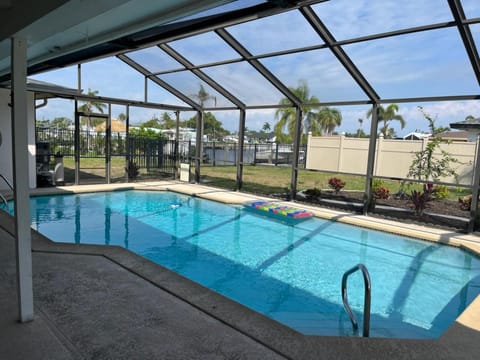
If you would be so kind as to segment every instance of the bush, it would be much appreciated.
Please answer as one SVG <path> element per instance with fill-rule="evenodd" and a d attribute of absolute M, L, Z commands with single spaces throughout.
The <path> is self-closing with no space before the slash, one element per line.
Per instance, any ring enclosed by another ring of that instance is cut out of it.
<path fill-rule="evenodd" d="M 446 185 L 436 185 L 435 188 L 435 198 L 440 199 L 447 199 L 449 196 L 449 191 Z"/>
<path fill-rule="evenodd" d="M 345 187 L 346 183 L 340 179 L 335 177 L 333 177 L 329 179 L 328 182 L 329 187 L 333 189 L 337 193 L 342 189 Z"/>
<path fill-rule="evenodd" d="M 413 204 L 413 207 L 417 216 L 422 216 L 427 206 L 427 203 L 435 199 L 435 195 L 436 191 L 433 186 L 433 184 L 424 184 L 423 191 L 412 190 L 408 197 L 409 201 Z"/>
<path fill-rule="evenodd" d="M 321 190 L 315 187 L 316 188 L 310 189 L 308 189 L 304 192 L 307 198 L 307 199 L 312 200 L 316 200 L 314 199 L 320 198 L 321 194 Z"/>
<path fill-rule="evenodd" d="M 383 181 L 379 179 L 373 179 L 372 187 L 373 195 L 375 199 L 388 199 L 390 196 L 390 190 L 385 186 Z"/>
<path fill-rule="evenodd" d="M 134 162 L 130 160 L 129 160 L 127 164 L 127 168 L 126 166 L 125 169 L 130 180 L 134 180 L 138 177 L 139 173 L 139 166 Z"/>
<path fill-rule="evenodd" d="M 373 190 L 373 194 L 376 200 L 377 199 L 388 199 L 390 196 L 390 192 L 388 188 L 383 186 L 381 186 L 374 189 Z"/>
<path fill-rule="evenodd" d="M 472 199 L 472 195 L 468 195 L 466 196 L 457 198 L 460 204 L 460 208 L 463 210 L 470 210 L 471 206 Z"/>

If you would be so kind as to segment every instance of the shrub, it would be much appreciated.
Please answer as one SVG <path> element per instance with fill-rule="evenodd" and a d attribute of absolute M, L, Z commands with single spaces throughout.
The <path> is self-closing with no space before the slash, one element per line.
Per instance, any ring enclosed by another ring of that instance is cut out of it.
<path fill-rule="evenodd" d="M 315 187 L 316 188 L 310 189 L 305 190 L 305 194 L 308 200 L 314 200 L 320 197 L 321 195 L 321 190 Z"/>
<path fill-rule="evenodd" d="M 383 181 L 379 179 L 373 179 L 372 186 L 373 195 L 375 199 L 387 199 L 390 197 L 390 193 L 389 189 L 385 186 Z"/>
<path fill-rule="evenodd" d="M 345 187 L 346 183 L 340 179 L 335 177 L 333 177 L 329 179 L 328 182 L 329 187 L 333 189 L 337 193 L 342 189 Z"/>
<path fill-rule="evenodd" d="M 424 211 L 427 207 L 427 203 L 435 199 L 435 194 L 436 190 L 434 189 L 433 184 L 424 184 L 423 191 L 412 190 L 409 196 L 408 195 L 409 200 L 413 205 L 414 210 L 416 215 L 419 216 L 423 215 Z"/>
<path fill-rule="evenodd" d="M 377 199 L 388 199 L 390 196 L 390 192 L 388 188 L 383 186 L 378 187 L 373 189 L 373 194 L 376 200 Z"/>
<path fill-rule="evenodd" d="M 131 160 L 129 160 L 126 167 L 125 168 L 126 171 L 129 179 L 134 180 L 138 177 L 139 173 L 139 166 L 137 166 L 137 164 Z"/>
<path fill-rule="evenodd" d="M 435 198 L 438 199 L 447 199 L 449 196 L 449 191 L 446 185 L 436 185 L 435 188 Z"/>
<path fill-rule="evenodd" d="M 471 206 L 472 199 L 472 195 L 468 195 L 466 196 L 457 198 L 460 204 L 460 208 L 463 210 L 470 210 Z"/>

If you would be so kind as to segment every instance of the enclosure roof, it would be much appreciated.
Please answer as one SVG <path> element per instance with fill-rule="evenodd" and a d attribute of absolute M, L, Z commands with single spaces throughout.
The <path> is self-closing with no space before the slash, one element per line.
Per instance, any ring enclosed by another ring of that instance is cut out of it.
<path fill-rule="evenodd" d="M 436 0 L 429 1 L 405 0 L 400 7 L 395 0 L 369 1 L 327 0 L 295 1 L 280 0 L 206 1 L 181 1 L 188 9 L 182 13 L 173 1 L 148 3 L 165 3 L 155 9 L 158 20 L 147 19 L 137 12 L 125 11 L 136 5 L 147 11 L 152 4 L 132 0 L 117 8 L 105 10 L 105 15 L 92 16 L 91 21 L 115 18 L 110 28 L 100 27 L 97 36 L 85 46 L 53 46 L 49 56 L 34 56 L 29 60 L 28 73 L 33 74 L 114 55 L 141 75 L 147 84 L 162 88 L 190 108 L 212 110 L 277 108 L 288 106 L 348 105 L 380 103 L 480 99 L 480 62 L 477 47 L 480 37 L 480 4 L 475 0 Z M 4 57 L 0 56 L 0 82 L 9 78 L 9 70 Z M 311 97 L 303 98 L 295 89 L 301 84 L 307 84 Z M 197 97 L 200 88 L 209 96 L 202 100 Z M 69 1 L 70 10 L 79 5 L 76 1 Z M 69 29 L 78 29 L 71 23 Z M 35 44 L 30 47 L 34 54 Z"/>
<path fill-rule="evenodd" d="M 462 121 L 450 124 L 450 127 L 456 129 L 461 129 L 465 130 L 474 129 L 480 129 L 480 118 L 472 118 L 474 119 L 469 119 Z"/>

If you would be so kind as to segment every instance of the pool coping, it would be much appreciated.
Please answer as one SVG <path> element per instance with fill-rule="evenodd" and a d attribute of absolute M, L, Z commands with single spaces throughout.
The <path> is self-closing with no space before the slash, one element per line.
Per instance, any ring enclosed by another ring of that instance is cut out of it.
<path fill-rule="evenodd" d="M 55 243 L 32 229 L 32 251 L 37 252 L 83 254 L 103 256 L 144 279 L 264 345 L 288 358 L 316 359 L 325 358 L 348 359 L 354 357 L 405 359 L 450 358 L 472 358 L 478 354 L 480 339 L 480 296 L 475 299 L 440 338 L 431 340 L 340 337 L 334 336 L 313 336 L 300 334 L 294 330 L 179 275 L 123 248 L 116 246 Z M 480 239 L 474 235 L 461 234 L 421 226 L 398 223 L 393 221 L 357 215 L 289 202 L 284 203 L 290 206 L 296 206 L 310 210 L 318 217 L 413 237 L 463 248 L 480 256 Z M 101 185 L 87 185 L 37 189 L 32 191 L 32 196 L 136 189 L 138 190 L 171 191 L 230 204 L 240 204 L 257 199 L 272 200 L 267 198 L 195 184 L 189 184 L 172 181 Z M 8 231 L 13 232 L 13 219 L 7 220 L 2 215 L 0 225 Z"/>

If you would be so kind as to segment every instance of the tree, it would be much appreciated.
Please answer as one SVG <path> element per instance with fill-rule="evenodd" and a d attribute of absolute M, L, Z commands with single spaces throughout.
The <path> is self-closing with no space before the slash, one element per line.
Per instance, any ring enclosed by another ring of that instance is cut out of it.
<path fill-rule="evenodd" d="M 61 129 L 65 129 L 69 127 L 69 126 L 73 124 L 73 122 L 71 119 L 64 117 L 57 117 L 51 121 L 51 126 L 54 127 Z"/>
<path fill-rule="evenodd" d="M 201 83 L 200 86 L 198 93 L 191 95 L 193 98 L 197 99 L 202 109 L 203 108 L 206 101 L 210 100 L 214 100 L 215 105 L 216 107 L 216 98 L 215 96 L 211 96 L 205 89 Z"/>
<path fill-rule="evenodd" d="M 79 107 L 79 110 L 86 114 L 87 116 L 87 125 L 89 129 L 92 125 L 91 118 L 91 114 L 93 114 L 94 110 L 96 110 L 103 114 L 104 110 L 107 106 L 104 103 L 93 100 L 89 100 Z M 99 92 L 97 91 L 99 90 L 91 90 L 89 87 L 87 94 L 89 96 L 97 96 Z M 102 123 L 103 119 L 96 119 L 95 119 L 94 117 L 95 122 L 94 125 L 97 125 L 97 120 Z"/>
<path fill-rule="evenodd" d="M 167 129 L 171 129 L 176 127 L 176 119 L 172 119 L 168 113 L 167 112 L 163 112 L 161 118 L 161 124 L 162 128 Z"/>
<path fill-rule="evenodd" d="M 399 121 L 402 130 L 406 126 L 406 122 L 402 115 L 396 114 L 399 110 L 399 106 L 396 104 L 391 104 L 384 108 L 381 104 L 378 108 L 378 122 L 383 121 L 383 125 L 380 129 L 380 133 L 386 138 L 394 137 L 395 132 L 390 131 L 389 127 L 389 123 L 394 120 Z M 372 117 L 373 108 L 367 112 L 367 117 Z"/>
<path fill-rule="evenodd" d="M 50 120 L 46 119 L 41 120 L 37 119 L 36 122 L 36 127 L 46 128 L 50 127 Z"/>
<path fill-rule="evenodd" d="M 222 137 L 230 133 L 229 131 L 223 128 L 222 122 L 218 121 L 214 115 L 210 112 L 206 112 L 203 116 L 204 116 L 204 134 L 209 135 L 214 138 L 214 139 L 218 137 Z M 197 120 L 197 116 L 193 116 L 193 117 L 186 121 L 182 122 L 182 126 L 190 128 L 195 128 Z"/>
<path fill-rule="evenodd" d="M 146 137 L 154 139 L 167 139 L 166 135 L 162 133 L 151 128 L 145 127 L 143 125 L 139 127 L 141 128 L 131 128 L 129 132 L 129 136 L 135 136 Z"/>
<path fill-rule="evenodd" d="M 266 121 L 263 125 L 262 130 L 262 132 L 270 132 L 271 130 L 270 124 L 267 122 Z"/>
<path fill-rule="evenodd" d="M 153 116 L 151 119 L 146 121 L 147 122 L 142 123 L 141 127 L 146 128 L 155 128 L 159 129 L 162 128 L 160 121 L 156 116 L 157 115 L 153 115 Z"/>
<path fill-rule="evenodd" d="M 294 107 L 283 107 L 276 110 L 274 118 L 278 120 L 274 127 L 274 132 L 277 138 L 277 141 L 288 142 L 292 142 L 295 133 L 296 111 Z M 313 110 L 312 106 L 305 105 L 302 107 L 304 118 L 303 120 L 305 132 L 311 131 L 315 135 L 322 129 L 318 124 L 318 119 L 317 114 L 312 111 Z M 304 104 L 313 103 L 317 103 L 319 102 L 318 98 L 314 96 L 310 96 L 308 85 L 305 81 L 301 81 L 297 88 L 289 87 L 290 91 Z M 284 98 L 280 100 L 279 105 L 291 105 L 291 100 Z M 285 135 L 283 131 L 286 127 L 288 135 Z"/>
<path fill-rule="evenodd" d="M 457 163 L 459 161 L 445 150 L 440 149 L 440 145 L 443 140 L 442 138 L 438 136 L 430 140 L 424 149 L 415 153 L 414 159 L 411 164 L 407 176 L 415 179 L 429 182 L 436 181 L 441 177 L 446 176 L 452 176 L 456 177 L 456 173 L 451 164 Z M 436 128 L 435 123 L 438 117 L 433 117 L 424 111 L 422 107 L 418 106 L 419 110 L 422 114 L 424 118 L 428 121 L 431 134 L 436 134 Z M 434 157 L 434 153 L 439 150 L 441 155 L 441 156 Z"/>
<path fill-rule="evenodd" d="M 319 109 L 317 117 L 321 126 L 322 130 L 326 131 L 327 134 L 331 135 L 336 127 L 341 125 L 342 117 L 341 113 L 338 109 L 327 107 L 323 107 Z"/>
<path fill-rule="evenodd" d="M 126 116 L 124 113 L 120 113 L 118 116 L 118 120 L 122 122 L 125 122 L 127 117 Z"/>

